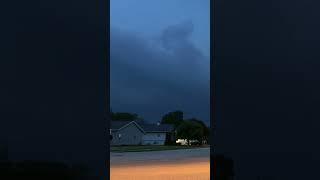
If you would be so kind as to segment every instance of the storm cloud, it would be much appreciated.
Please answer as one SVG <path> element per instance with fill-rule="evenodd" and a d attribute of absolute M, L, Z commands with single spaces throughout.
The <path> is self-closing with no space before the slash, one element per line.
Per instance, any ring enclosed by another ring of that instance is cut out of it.
<path fill-rule="evenodd" d="M 194 45 L 190 38 L 195 28 L 191 21 L 185 21 L 180 23 L 171 25 L 166 28 L 155 37 L 150 38 L 134 32 L 125 31 L 119 28 L 111 27 L 110 55 L 111 97 L 111 106 L 113 111 L 122 112 L 131 112 L 136 113 L 143 117 L 146 121 L 154 122 L 159 121 L 164 114 L 170 111 L 181 110 L 185 113 L 186 118 L 193 117 L 197 117 L 209 123 L 209 113 L 210 103 L 209 99 L 210 93 L 209 75 L 210 69 L 209 57 L 205 55 L 201 50 Z"/>

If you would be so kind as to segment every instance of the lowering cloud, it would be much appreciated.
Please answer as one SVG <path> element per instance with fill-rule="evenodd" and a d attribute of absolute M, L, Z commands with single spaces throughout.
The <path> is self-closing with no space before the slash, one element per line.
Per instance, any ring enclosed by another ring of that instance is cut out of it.
<path fill-rule="evenodd" d="M 159 121 L 164 114 L 170 111 L 177 110 L 182 110 L 187 118 L 192 117 L 197 117 L 209 123 L 209 97 L 210 93 L 209 88 L 209 57 L 206 57 L 189 39 L 192 34 L 194 27 L 192 22 L 189 21 L 174 25 L 168 27 L 156 37 L 149 39 L 136 33 L 128 32 L 115 28 L 111 28 L 111 42 L 110 46 L 111 50 L 111 106 L 114 111 L 124 111 L 137 113 L 147 121 L 153 122 Z"/>

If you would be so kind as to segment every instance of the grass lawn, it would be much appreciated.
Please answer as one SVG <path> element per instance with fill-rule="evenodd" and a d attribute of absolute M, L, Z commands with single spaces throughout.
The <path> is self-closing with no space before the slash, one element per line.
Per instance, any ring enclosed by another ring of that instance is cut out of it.
<path fill-rule="evenodd" d="M 159 151 L 170 150 L 187 149 L 196 148 L 207 147 L 209 146 L 158 146 L 146 145 L 143 145 L 139 146 L 112 146 L 110 149 L 111 152 L 136 152 L 153 151 Z"/>

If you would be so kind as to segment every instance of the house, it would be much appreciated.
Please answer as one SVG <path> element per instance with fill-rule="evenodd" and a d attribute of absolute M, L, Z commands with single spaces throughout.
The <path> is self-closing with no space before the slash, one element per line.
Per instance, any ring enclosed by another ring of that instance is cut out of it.
<path fill-rule="evenodd" d="M 173 126 L 169 124 L 162 124 L 158 123 L 156 124 L 141 124 L 141 125 L 145 132 L 144 136 L 142 138 L 142 144 L 145 145 L 164 145 L 166 141 L 171 140 L 173 140 L 174 136 L 173 135 Z"/>
<path fill-rule="evenodd" d="M 145 132 L 142 128 L 137 122 L 133 121 L 111 121 L 111 126 L 110 133 L 112 138 L 110 144 L 113 145 L 138 145 L 142 144 L 142 138 L 145 133 Z"/>
<path fill-rule="evenodd" d="M 161 123 L 154 124 L 150 124 L 133 121 L 111 121 L 111 128 L 110 130 L 111 140 L 110 144 L 113 145 L 164 145 L 168 140 L 174 141 L 175 139 L 173 131 L 173 126 L 168 124 L 159 124 Z"/>

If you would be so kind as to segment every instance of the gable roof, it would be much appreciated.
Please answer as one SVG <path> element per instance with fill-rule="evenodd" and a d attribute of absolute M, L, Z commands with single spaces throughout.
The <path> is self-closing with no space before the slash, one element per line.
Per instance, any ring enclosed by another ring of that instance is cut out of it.
<path fill-rule="evenodd" d="M 110 126 L 111 124 L 110 129 L 114 131 L 119 130 L 127 126 L 132 123 L 135 123 L 136 126 L 144 132 L 170 132 L 174 130 L 174 129 L 173 125 L 169 124 L 159 124 L 161 125 L 154 124 L 142 123 L 138 123 L 134 121 L 111 121 Z"/>
<path fill-rule="evenodd" d="M 145 133 L 144 129 L 137 123 L 134 121 L 111 121 L 110 125 L 111 125 L 110 127 L 111 131 L 115 131 L 120 130 L 124 128 L 133 123 L 134 124 L 135 124 L 138 129 L 139 129 L 144 133 Z"/>
<path fill-rule="evenodd" d="M 144 132 L 169 132 L 173 131 L 174 128 L 173 125 L 169 124 L 159 124 L 161 125 L 153 124 L 146 124 L 144 123 L 139 125 L 146 131 Z"/>

